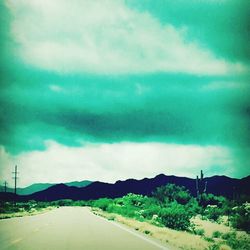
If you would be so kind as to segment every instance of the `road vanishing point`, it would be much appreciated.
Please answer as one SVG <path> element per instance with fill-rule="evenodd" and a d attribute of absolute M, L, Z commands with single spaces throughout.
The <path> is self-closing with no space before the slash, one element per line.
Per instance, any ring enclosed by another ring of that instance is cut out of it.
<path fill-rule="evenodd" d="M 79 207 L 62 207 L 43 214 L 36 215 L 17 218 L 5 219 L 0 221 L 0 250 L 79 250 L 136 250 L 151 250 L 168 249 L 160 243 L 143 234 L 139 233 L 132 229 L 126 227 L 115 222 L 109 221 L 92 213 L 89 208 Z"/>

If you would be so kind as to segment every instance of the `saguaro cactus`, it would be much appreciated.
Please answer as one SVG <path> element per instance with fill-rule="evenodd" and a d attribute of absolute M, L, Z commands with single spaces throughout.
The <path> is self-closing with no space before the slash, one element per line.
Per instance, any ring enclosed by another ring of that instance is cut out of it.
<path fill-rule="evenodd" d="M 201 169 L 200 178 L 197 176 L 196 177 L 196 189 L 197 199 L 199 200 L 201 199 L 201 195 L 204 193 L 206 193 L 207 189 L 207 181 L 204 180 L 204 175 L 202 170 Z"/>

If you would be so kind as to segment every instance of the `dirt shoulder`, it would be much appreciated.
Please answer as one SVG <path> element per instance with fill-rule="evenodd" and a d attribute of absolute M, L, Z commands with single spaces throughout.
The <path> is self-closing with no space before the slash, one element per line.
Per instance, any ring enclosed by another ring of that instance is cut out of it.
<path fill-rule="evenodd" d="M 109 220 L 112 220 L 121 223 L 134 229 L 145 234 L 149 235 L 154 238 L 160 241 L 173 249 L 183 249 L 187 250 L 202 249 L 202 250 L 207 249 L 212 244 L 205 240 L 200 236 L 192 234 L 187 232 L 183 232 L 170 229 L 165 227 L 161 227 L 153 225 L 148 222 L 141 222 L 134 219 L 124 217 L 118 214 L 108 213 L 98 209 L 91 210 L 97 215 L 101 216 Z"/>

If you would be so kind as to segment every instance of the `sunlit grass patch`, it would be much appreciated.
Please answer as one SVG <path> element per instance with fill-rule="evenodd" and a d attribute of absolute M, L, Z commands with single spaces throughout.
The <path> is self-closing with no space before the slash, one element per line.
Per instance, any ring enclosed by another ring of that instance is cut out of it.
<path fill-rule="evenodd" d="M 230 232 L 231 228 L 223 224 L 221 224 L 207 220 L 202 220 L 200 216 L 196 216 L 192 218 L 191 221 L 195 226 L 196 230 L 200 229 L 203 230 L 204 230 L 204 235 L 207 237 L 213 238 L 213 234 L 216 230 L 217 231 L 221 233 L 226 233 Z"/>

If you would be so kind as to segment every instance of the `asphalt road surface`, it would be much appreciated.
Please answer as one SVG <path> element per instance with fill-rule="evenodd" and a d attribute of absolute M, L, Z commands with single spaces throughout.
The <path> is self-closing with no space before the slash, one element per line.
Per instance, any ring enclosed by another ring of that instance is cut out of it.
<path fill-rule="evenodd" d="M 0 250 L 19 250 L 79 250 L 77 249 L 86 250 L 121 250 L 132 250 L 136 249 L 141 250 L 153 250 L 166 249 L 159 243 L 133 230 L 102 218 L 91 213 L 91 212 L 88 208 L 78 207 L 65 207 L 63 208 L 59 208 L 43 214 L 32 216 L 18 218 L 6 219 L 0 221 Z"/>

